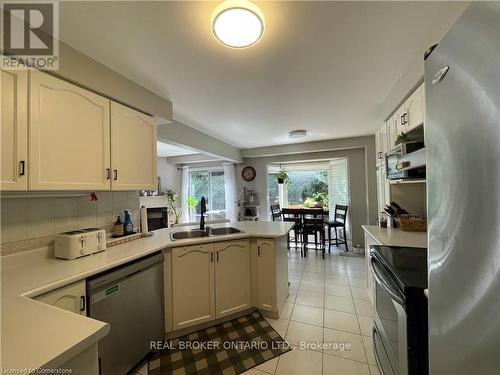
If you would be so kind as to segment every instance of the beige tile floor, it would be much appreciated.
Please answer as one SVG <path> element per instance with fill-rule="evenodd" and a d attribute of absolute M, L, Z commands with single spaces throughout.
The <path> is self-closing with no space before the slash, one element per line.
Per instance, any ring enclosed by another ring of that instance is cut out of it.
<path fill-rule="evenodd" d="M 325 259 L 321 259 L 321 254 L 311 250 L 305 259 L 300 257 L 300 252 L 292 249 L 289 255 L 289 278 L 290 282 L 289 297 L 279 320 L 267 319 L 274 329 L 293 346 L 293 350 L 244 373 L 248 375 L 264 375 L 268 374 L 287 375 L 379 375 L 373 354 L 371 334 L 372 324 L 372 308 L 367 289 L 366 272 L 363 258 L 342 256 L 332 246 L 332 254 L 325 254 Z M 313 344 L 320 343 L 330 344 L 328 348 L 320 348 L 312 345 L 307 348 L 300 348 L 301 344 Z M 340 350 L 335 344 L 351 345 L 350 350 Z M 139 370 L 136 374 L 147 375 L 147 367 Z"/>
<path fill-rule="evenodd" d="M 244 373 L 250 375 L 282 374 L 313 375 L 317 374 L 334 375 L 379 375 L 373 354 L 371 334 L 372 324 L 372 306 L 367 289 L 366 270 L 363 258 L 342 256 L 332 248 L 332 254 L 326 254 L 323 261 L 320 252 L 310 251 L 306 259 L 300 257 L 300 252 L 292 249 L 289 256 L 289 271 L 290 287 L 288 300 L 279 320 L 267 319 L 274 328 L 293 346 L 294 350 Z M 303 346 L 307 343 L 321 343 L 330 344 L 328 348 L 319 348 L 315 346 L 300 349 L 301 341 Z M 351 350 L 341 350 L 337 345 L 350 343 Z"/>

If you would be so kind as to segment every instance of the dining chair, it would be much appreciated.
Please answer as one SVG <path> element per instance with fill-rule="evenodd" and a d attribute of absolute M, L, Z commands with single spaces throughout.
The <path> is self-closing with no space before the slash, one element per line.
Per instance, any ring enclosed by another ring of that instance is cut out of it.
<path fill-rule="evenodd" d="M 330 253 L 331 244 L 332 240 L 331 235 L 331 230 L 333 227 L 335 234 L 335 246 L 341 245 L 345 245 L 345 250 L 348 251 L 348 248 L 346 232 L 346 226 L 348 206 L 346 205 L 335 205 L 335 208 L 333 220 L 325 220 L 325 225 L 327 226 L 328 238 L 328 250 Z M 338 238 L 338 233 L 337 229 L 342 229 L 343 233 L 343 240 Z"/>
<path fill-rule="evenodd" d="M 318 238 L 319 236 L 320 244 L 319 248 L 322 252 L 322 257 L 324 260 L 325 250 L 325 233 L 324 231 L 325 225 L 323 217 L 323 208 L 316 208 L 312 209 L 303 210 L 303 240 L 304 256 L 308 256 L 307 255 L 309 240 L 309 235 L 314 235 L 315 250 L 318 251 Z"/>
<path fill-rule="evenodd" d="M 294 231 L 295 246 L 296 248 L 302 235 L 302 220 L 301 213 L 295 209 L 286 208 L 282 208 L 281 212 L 283 221 L 288 222 L 293 222 L 294 226 L 292 230 Z M 290 232 L 287 237 L 288 243 L 288 248 L 290 248 Z M 301 254 L 302 256 L 302 249 Z"/>
<path fill-rule="evenodd" d="M 270 206 L 272 221 L 280 221 L 282 220 L 282 216 L 279 204 L 275 204 Z"/>

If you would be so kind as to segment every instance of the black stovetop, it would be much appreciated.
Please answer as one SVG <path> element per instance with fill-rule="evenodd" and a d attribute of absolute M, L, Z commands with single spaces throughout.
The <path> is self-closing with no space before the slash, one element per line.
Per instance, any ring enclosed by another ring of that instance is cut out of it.
<path fill-rule="evenodd" d="M 393 275 L 397 277 L 404 288 L 427 288 L 428 283 L 427 274 L 427 249 L 423 248 L 397 247 L 382 246 L 378 245 L 373 245 L 371 248 L 377 258 Z"/>

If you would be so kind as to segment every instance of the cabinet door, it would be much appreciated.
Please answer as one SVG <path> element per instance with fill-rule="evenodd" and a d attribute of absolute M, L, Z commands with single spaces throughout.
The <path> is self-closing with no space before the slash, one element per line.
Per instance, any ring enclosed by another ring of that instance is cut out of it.
<path fill-rule="evenodd" d="M 0 158 L 1 164 L 0 175 L 1 177 L 0 186 L 2 190 L 27 190 L 26 164 L 27 160 L 27 114 L 28 88 L 27 71 L 0 71 L 1 76 L 0 80 L 1 86 L 1 116 L 0 123 L 1 127 L 0 131 L 1 153 Z"/>
<path fill-rule="evenodd" d="M 110 145 L 109 100 L 79 87 L 44 73 L 36 71 L 30 71 L 30 111 L 29 134 L 29 187 L 33 190 L 106 190 L 110 188 L 110 182 L 108 175 L 110 164 Z"/>
<path fill-rule="evenodd" d="M 112 190 L 131 190 L 156 189 L 157 178 L 156 165 L 157 165 L 156 144 L 156 127 L 153 118 L 142 113 L 112 101 L 111 106 L 111 162 L 113 173 Z"/>
<path fill-rule="evenodd" d="M 61 308 L 65 310 L 80 314 L 86 316 L 86 304 L 85 300 L 86 292 L 86 286 L 85 279 L 81 281 L 77 282 L 36 297 L 36 300 Z"/>
<path fill-rule="evenodd" d="M 214 248 L 216 260 L 215 271 L 216 319 L 240 311 L 247 309 L 251 306 L 250 287 L 250 249 L 248 241 L 230 241 L 230 242 L 215 243 Z"/>
<path fill-rule="evenodd" d="M 407 128 L 405 124 L 406 118 L 405 113 L 406 115 L 406 110 L 404 105 L 402 105 L 398 110 L 395 115 L 396 115 L 395 122 L 396 120 L 396 137 L 402 133 L 406 133 L 407 132 Z"/>
<path fill-rule="evenodd" d="M 408 131 L 423 123 L 424 119 L 423 106 L 423 85 L 416 89 L 413 93 L 407 100 L 405 104 L 407 116 L 406 121 L 406 127 L 407 131 Z"/>
<path fill-rule="evenodd" d="M 395 118 L 398 116 L 395 113 L 387 122 L 387 130 L 388 134 L 387 138 L 388 142 L 388 151 L 390 151 L 395 146 L 395 142 L 397 135 L 397 131 Z"/>
<path fill-rule="evenodd" d="M 203 244 L 190 246 L 174 248 L 172 250 L 172 298 L 173 320 L 173 329 L 180 329 L 215 319 L 214 282 L 214 256 L 212 244 Z"/>
<path fill-rule="evenodd" d="M 257 242 L 257 270 L 258 308 L 274 311 L 277 309 L 276 302 L 276 297 L 275 293 L 276 289 L 275 260 L 275 256 L 274 241 L 270 240 L 265 240 L 259 239 Z"/>
<path fill-rule="evenodd" d="M 387 130 L 387 126 L 384 122 L 384 124 L 380 130 L 380 136 L 381 150 L 382 152 L 380 161 L 380 165 L 382 168 L 385 164 L 385 154 L 389 151 L 388 148 L 388 143 L 387 136 L 388 138 Z"/>
<path fill-rule="evenodd" d="M 381 136 L 381 131 L 382 130 L 378 129 L 375 134 L 375 140 L 376 160 L 376 165 L 377 167 L 381 165 L 383 154 Z"/>

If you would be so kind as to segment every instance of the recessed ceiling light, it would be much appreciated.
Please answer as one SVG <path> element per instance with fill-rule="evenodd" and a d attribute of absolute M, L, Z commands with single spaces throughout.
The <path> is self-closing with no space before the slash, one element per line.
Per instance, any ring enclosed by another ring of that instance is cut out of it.
<path fill-rule="evenodd" d="M 296 130 L 289 132 L 288 137 L 294 139 L 298 138 L 302 138 L 306 136 L 307 135 L 307 131 L 305 130 Z"/>
<path fill-rule="evenodd" d="M 262 12 L 256 5 L 249 1 L 245 0 L 227 0 L 216 7 L 212 14 L 211 22 L 213 34 L 217 40 L 226 46 L 234 48 L 245 48 L 253 45 L 261 39 L 264 32 L 264 16 Z"/>

